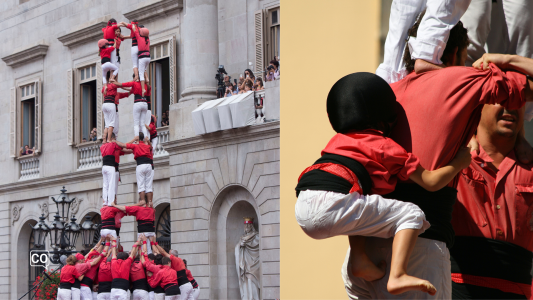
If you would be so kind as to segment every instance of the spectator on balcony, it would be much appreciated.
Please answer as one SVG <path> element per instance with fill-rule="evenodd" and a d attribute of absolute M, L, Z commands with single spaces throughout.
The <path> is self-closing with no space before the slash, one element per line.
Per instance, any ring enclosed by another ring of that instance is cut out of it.
<path fill-rule="evenodd" d="M 263 81 L 261 77 L 257 77 L 255 81 L 254 88 L 255 92 L 256 91 L 264 90 Z"/>
<path fill-rule="evenodd" d="M 233 94 L 234 87 L 233 84 L 229 83 L 229 84 L 230 85 L 226 86 L 225 97 L 231 97 Z"/>
<path fill-rule="evenodd" d="M 272 81 L 278 79 L 280 76 L 279 66 L 279 62 L 275 59 L 271 60 L 267 69 L 265 72 L 266 74 L 266 78 L 265 76 L 266 81 Z"/>
<path fill-rule="evenodd" d="M 253 91 L 253 81 L 249 79 L 247 79 L 246 81 L 245 79 L 244 85 L 243 83 L 244 89 L 239 92 L 239 94 L 242 94 L 251 91 Z"/>
<path fill-rule="evenodd" d="M 20 148 L 19 155 L 20 156 L 29 155 L 33 155 L 35 151 L 35 148 L 30 149 L 28 145 L 24 145 L 26 146 Z"/>
<path fill-rule="evenodd" d="M 88 142 L 87 141 L 87 139 L 85 137 L 82 139 L 82 143 Z"/>
<path fill-rule="evenodd" d="M 163 111 L 162 116 L 161 126 L 168 126 L 169 124 L 168 113 Z"/>

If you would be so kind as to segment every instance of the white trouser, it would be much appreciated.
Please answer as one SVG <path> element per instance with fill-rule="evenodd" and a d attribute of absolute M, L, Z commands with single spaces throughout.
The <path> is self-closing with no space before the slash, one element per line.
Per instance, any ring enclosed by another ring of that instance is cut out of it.
<path fill-rule="evenodd" d="M 144 81 L 144 73 L 149 65 L 150 63 L 150 57 L 144 57 L 138 59 L 139 68 L 139 73 L 140 81 Z"/>
<path fill-rule="evenodd" d="M 182 300 L 193 300 L 193 288 L 191 283 L 189 282 L 180 286 L 179 285 L 180 292 L 181 294 L 179 299 Z"/>
<path fill-rule="evenodd" d="M 106 74 L 110 71 L 113 71 L 113 75 L 116 76 L 118 73 L 118 67 L 112 63 L 111 62 L 107 62 L 102 65 L 103 83 L 106 84 L 107 84 Z"/>
<path fill-rule="evenodd" d="M 86 286 L 81 286 L 80 289 L 80 294 L 81 300 L 93 300 L 93 297 L 92 292 L 90 288 Z"/>
<path fill-rule="evenodd" d="M 385 260 L 387 268 L 384 277 L 376 281 L 368 282 L 351 274 L 350 253 L 349 248 L 341 271 L 346 290 L 350 299 L 451 299 L 451 267 L 449 251 L 444 242 L 422 238 L 418 238 L 408 263 L 407 274 L 423 279 L 427 280 L 433 284 L 437 290 L 436 295 L 431 296 L 427 293 L 416 291 L 409 291 L 395 296 L 387 292 L 387 283 L 389 278 L 393 239 L 367 238 L 365 243 L 366 251 L 369 257 L 374 263 L 378 264 L 381 260 Z"/>
<path fill-rule="evenodd" d="M 150 291 L 152 292 L 149 292 L 149 300 L 154 300 L 155 299 L 155 295 L 154 291 Z"/>
<path fill-rule="evenodd" d="M 98 298 L 98 293 L 93 291 L 92 294 L 93 300 L 97 300 Z"/>
<path fill-rule="evenodd" d="M 72 287 L 71 289 L 72 293 L 71 294 L 72 300 L 80 300 L 81 298 L 81 292 L 79 288 L 76 288 Z"/>
<path fill-rule="evenodd" d="M 140 164 L 142 165 L 137 165 L 136 170 L 136 174 L 138 189 L 138 193 L 139 193 L 143 192 L 148 193 L 152 192 L 152 182 L 153 178 L 152 167 L 150 164 Z"/>
<path fill-rule="evenodd" d="M 111 53 L 111 63 L 115 65 L 118 69 L 119 67 L 119 65 L 117 65 L 118 61 L 117 51 L 116 47 Z"/>
<path fill-rule="evenodd" d="M 110 300 L 130 300 L 131 295 L 130 294 L 129 290 L 117 289 L 118 288 L 113 288 L 112 287 L 111 292 Z"/>
<path fill-rule="evenodd" d="M 152 111 L 148 109 L 146 115 L 146 120 L 145 124 L 148 125 L 150 125 L 151 121 L 151 119 Z"/>
<path fill-rule="evenodd" d="M 295 208 L 296 220 L 306 234 L 315 239 L 323 239 L 341 235 L 356 236 L 371 236 L 383 238 L 389 238 L 393 236 L 399 231 L 405 229 L 419 229 L 419 235 L 429 228 L 429 224 L 425 219 L 425 214 L 417 205 L 407 202 L 384 198 L 379 195 L 360 195 L 355 192 L 347 195 L 335 192 L 307 190 L 300 192 Z"/>
<path fill-rule="evenodd" d="M 193 289 L 193 291 L 192 295 L 193 295 L 194 300 L 197 300 L 199 298 L 200 292 L 200 288 L 199 286 Z"/>
<path fill-rule="evenodd" d="M 109 235 L 115 238 L 116 240 L 117 236 L 116 232 L 115 230 L 105 229 L 101 229 L 100 233 L 101 237 L 105 237 Z"/>
<path fill-rule="evenodd" d="M 132 297 L 133 300 L 149 300 L 149 294 L 147 291 L 143 290 L 135 289 L 137 290 L 133 290 Z"/>
<path fill-rule="evenodd" d="M 427 7 L 426 12 L 418 29 L 417 39 L 412 37 L 409 40 L 409 46 L 412 57 L 416 59 L 423 59 L 436 64 L 442 64 L 440 59 L 445 48 L 449 35 L 449 30 L 455 26 L 469 5 L 470 0 L 450 0 L 446 1 L 438 0 L 396 0 L 392 2 L 389 21 L 389 29 L 385 43 L 384 50 L 384 62 L 380 64 L 375 73 L 390 83 L 398 81 L 407 75 L 403 59 L 408 31 L 414 24 L 419 14 Z"/>
<path fill-rule="evenodd" d="M 131 49 L 131 56 L 133 67 L 134 68 L 138 68 L 138 46 L 132 46 Z"/>
<path fill-rule="evenodd" d="M 166 293 L 155 293 L 154 295 L 154 299 L 157 300 L 164 300 L 166 295 L 164 294 Z"/>
<path fill-rule="evenodd" d="M 167 300 L 182 300 L 185 299 L 181 297 L 181 295 L 166 296 L 166 294 L 164 299 Z"/>
<path fill-rule="evenodd" d="M 155 232 L 145 232 L 141 233 L 138 233 L 138 238 L 142 237 L 141 236 L 141 234 L 145 234 L 143 235 L 147 237 L 147 238 L 151 236 L 156 237 L 156 236 Z M 151 243 L 149 239 L 146 240 L 147 248 L 147 252 L 148 254 L 152 253 Z"/>
<path fill-rule="evenodd" d="M 102 108 L 102 109 L 104 116 L 105 124 L 105 128 L 111 127 L 115 127 L 116 115 L 117 117 L 116 109 L 116 105 L 113 103 L 103 103 Z"/>
<path fill-rule="evenodd" d="M 118 191 L 118 185 L 120 177 L 120 173 L 119 172 L 115 172 L 115 196 L 117 195 Z"/>
<path fill-rule="evenodd" d="M 115 121 L 113 131 L 114 135 L 115 133 L 115 138 L 118 139 L 119 127 L 119 115 L 118 110 L 117 112 L 115 107 Z"/>
<path fill-rule="evenodd" d="M 58 288 L 57 295 L 57 300 L 71 300 L 71 289 L 66 289 Z"/>
<path fill-rule="evenodd" d="M 154 137 L 156 138 L 152 139 L 152 142 L 151 140 L 153 151 L 155 152 L 157 148 L 156 147 L 158 143 L 158 137 Z"/>
<path fill-rule="evenodd" d="M 114 201 L 116 188 L 115 187 L 115 167 L 113 166 L 109 166 L 105 165 L 102 167 L 103 183 L 102 195 L 104 203 L 104 204 L 110 206 L 113 201 Z"/>
<path fill-rule="evenodd" d="M 98 293 L 97 300 L 110 300 L 111 298 L 111 293 Z"/>
<path fill-rule="evenodd" d="M 148 136 L 148 132 L 145 126 L 144 125 L 144 121 L 146 117 L 147 107 L 147 103 L 145 102 L 138 102 L 133 104 L 133 109 L 134 131 L 134 136 L 138 136 L 141 130 L 146 138 Z"/>
<path fill-rule="evenodd" d="M 529 0 L 512 0 L 498 1 L 494 3 L 490 0 L 472 0 L 472 2 L 461 20 L 468 31 L 468 35 L 470 43 L 467 49 L 468 53 L 467 66 L 471 66 L 475 61 L 483 56 L 486 52 L 491 53 L 515 54 L 533 59 L 533 1 Z M 524 118 L 530 122 L 533 118 L 533 103 L 527 102 L 525 111 Z"/>

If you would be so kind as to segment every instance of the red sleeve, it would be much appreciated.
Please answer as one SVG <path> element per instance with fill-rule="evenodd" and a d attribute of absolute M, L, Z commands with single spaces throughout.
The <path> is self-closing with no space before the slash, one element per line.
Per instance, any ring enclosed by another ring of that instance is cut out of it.
<path fill-rule="evenodd" d="M 80 273 L 75 267 L 73 271 L 73 276 L 76 278 L 78 278 L 83 275 L 81 274 Z"/>
<path fill-rule="evenodd" d="M 133 87 L 134 83 L 133 80 L 132 82 L 128 82 L 122 83 L 122 86 L 125 87 Z"/>
<path fill-rule="evenodd" d="M 131 216 L 135 216 L 139 209 L 139 207 L 137 206 L 126 206 L 126 213 Z"/>
<path fill-rule="evenodd" d="M 119 92 L 116 97 L 119 99 L 121 99 L 129 96 L 129 92 L 125 92 L 123 93 Z"/>
<path fill-rule="evenodd" d="M 420 163 L 419 159 L 413 154 L 409 153 L 399 145 L 391 139 L 386 138 L 382 146 L 382 153 L 381 162 L 386 169 L 392 174 L 396 174 L 399 179 L 403 181 L 408 180 L 410 175 L 415 172 L 417 168 Z"/>
<path fill-rule="evenodd" d="M 520 109 L 525 103 L 525 87 L 527 83 L 527 77 L 523 74 L 512 71 L 503 71 L 494 65 L 495 64 L 489 63 L 490 69 L 483 72 L 487 72 L 486 81 L 482 86 L 480 102 L 487 104 L 500 104 L 509 109 Z"/>
<path fill-rule="evenodd" d="M 131 31 L 132 29 L 132 24 L 127 24 L 126 28 L 130 29 Z"/>
<path fill-rule="evenodd" d="M 117 29 L 118 29 L 118 25 L 114 25 L 110 28 L 112 28 L 113 32 Z"/>
<path fill-rule="evenodd" d="M 113 52 L 115 49 L 115 47 L 111 46 L 106 49 L 110 49 L 109 53 Z"/>
<path fill-rule="evenodd" d="M 152 288 L 156 288 L 159 284 L 162 278 L 161 273 L 162 272 L 157 272 L 159 273 L 153 273 L 153 277 L 152 275 L 151 278 L 148 279 L 148 282 Z"/>
<path fill-rule="evenodd" d="M 133 144 L 126 144 L 126 148 L 129 149 L 134 150 L 135 149 L 137 145 Z"/>

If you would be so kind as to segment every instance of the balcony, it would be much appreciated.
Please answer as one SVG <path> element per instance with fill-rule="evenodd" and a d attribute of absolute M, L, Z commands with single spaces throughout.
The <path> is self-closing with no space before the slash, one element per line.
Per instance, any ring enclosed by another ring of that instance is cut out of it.
<path fill-rule="evenodd" d="M 102 156 L 100 151 L 101 141 L 96 142 L 90 142 L 84 143 L 78 146 L 78 166 L 77 170 L 83 170 L 95 168 L 102 168 Z"/>
<path fill-rule="evenodd" d="M 30 179 L 39 178 L 40 174 L 39 161 L 39 156 L 27 155 L 26 156 L 22 156 L 18 158 L 20 165 L 20 176 L 19 180 L 26 180 Z"/>
<path fill-rule="evenodd" d="M 169 130 L 168 126 L 166 126 L 157 129 L 158 133 L 158 144 L 154 150 L 154 158 L 163 156 L 168 155 L 168 152 L 162 147 L 162 143 L 165 143 L 169 141 Z"/>

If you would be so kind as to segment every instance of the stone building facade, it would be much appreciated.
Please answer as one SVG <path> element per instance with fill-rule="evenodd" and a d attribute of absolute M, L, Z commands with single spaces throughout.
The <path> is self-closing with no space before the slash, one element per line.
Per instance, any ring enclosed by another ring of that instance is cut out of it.
<path fill-rule="evenodd" d="M 216 98 L 216 69 L 223 64 L 233 80 L 249 68 L 258 76 L 274 56 L 279 56 L 280 0 L 77 0 L 5 0 L 0 6 L 0 30 L 5 38 L 0 51 L 0 87 L 4 92 L 0 98 L 0 118 L 5 126 L 0 127 L 0 171 L 0 235 L 4 241 L 0 246 L 0 299 L 18 299 L 26 292 L 40 270 L 29 266 L 29 251 L 33 248 L 32 227 L 42 214 L 51 223 L 57 210 L 52 200 L 64 185 L 70 198 L 77 198 L 70 211 L 81 223 L 86 216 L 98 223 L 102 185 L 100 145 L 103 128 L 100 61 L 96 41 L 102 37 L 101 29 L 111 17 L 126 22 L 136 19 L 150 30 L 152 63 L 150 67 L 152 85 L 153 112 L 159 117 L 158 132 L 162 144 L 155 149 L 154 202 L 158 240 L 179 251 L 181 257 L 188 260 L 189 267 L 201 287 L 200 299 L 240 299 L 235 265 L 234 248 L 243 232 L 242 217 L 254 217 L 254 224 L 260 235 L 261 299 L 279 299 L 280 245 L 279 177 L 280 161 L 279 80 L 265 83 L 265 91 L 256 92 L 256 97 L 263 97 L 267 122 L 201 135 L 194 134 L 191 112 L 202 103 Z M 133 156 L 122 158 L 117 200 L 120 205 L 133 204 L 138 197 Z M 132 97 L 121 99 L 119 140 L 125 142 L 133 138 Z M 132 67 L 130 55 L 131 39 L 122 43 L 119 82 L 131 81 Z M 133 217 L 124 217 L 120 238 L 127 251 L 138 235 Z M 20 148 L 27 144 L 36 150 L 34 155 L 20 155 Z M 169 126 L 161 126 L 162 113 L 169 110 Z M 97 140 L 85 142 L 93 128 L 97 130 Z M 122 34 L 128 35 L 130 30 L 122 29 Z"/>

